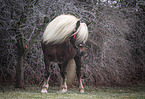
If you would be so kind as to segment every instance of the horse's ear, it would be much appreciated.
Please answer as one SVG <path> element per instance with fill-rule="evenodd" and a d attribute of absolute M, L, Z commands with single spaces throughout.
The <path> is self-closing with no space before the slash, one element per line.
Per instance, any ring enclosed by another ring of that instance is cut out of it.
<path fill-rule="evenodd" d="M 76 28 L 78 28 L 80 25 L 80 20 L 78 20 L 76 24 Z"/>
<path fill-rule="evenodd" d="M 91 22 L 87 22 L 86 24 L 87 26 L 91 24 Z"/>
<path fill-rule="evenodd" d="M 75 32 L 76 30 L 77 32 L 78 27 L 79 29 L 80 24 L 80 20 L 78 20 L 76 24 Z"/>

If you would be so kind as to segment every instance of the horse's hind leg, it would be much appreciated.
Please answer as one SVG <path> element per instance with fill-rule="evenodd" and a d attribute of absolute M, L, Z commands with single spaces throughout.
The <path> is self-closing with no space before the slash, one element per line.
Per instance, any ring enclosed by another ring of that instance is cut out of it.
<path fill-rule="evenodd" d="M 45 56 L 44 58 L 45 66 L 44 79 L 44 83 L 42 87 L 41 93 L 47 93 L 47 90 L 49 86 L 48 81 L 49 83 L 50 75 L 50 66 L 49 61 Z"/>
<path fill-rule="evenodd" d="M 76 65 L 76 72 L 78 80 L 79 85 L 79 89 L 80 93 L 84 93 L 84 88 L 82 83 L 81 74 L 81 57 L 77 56 L 73 59 L 75 59 Z"/>
<path fill-rule="evenodd" d="M 66 79 L 67 81 L 66 69 L 67 63 L 62 64 L 64 65 L 60 64 L 57 65 L 59 65 L 62 78 L 60 89 L 61 92 L 67 92 L 67 86 Z"/>

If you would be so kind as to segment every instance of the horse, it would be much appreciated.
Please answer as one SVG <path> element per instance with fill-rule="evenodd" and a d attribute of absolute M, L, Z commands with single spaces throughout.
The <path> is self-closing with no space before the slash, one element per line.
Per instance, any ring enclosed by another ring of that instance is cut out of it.
<path fill-rule="evenodd" d="M 44 83 L 42 87 L 41 93 L 47 93 L 47 92 L 49 85 L 50 73 L 51 75 L 50 68 L 51 62 L 57 62 L 60 69 L 60 73 L 62 77 L 61 87 L 60 88 L 61 92 L 67 92 L 67 78 L 70 73 L 71 76 L 71 72 L 75 72 L 72 68 L 76 66 L 76 71 L 77 76 L 79 85 L 79 89 L 80 93 L 84 93 L 84 88 L 82 83 L 81 74 L 81 59 L 82 55 L 86 52 L 86 48 L 85 43 L 87 41 L 88 35 L 88 28 L 86 24 L 85 23 L 81 23 L 79 19 L 72 15 L 68 15 L 70 14 L 66 15 L 60 15 L 55 18 L 47 25 L 42 38 L 42 42 L 41 43 L 43 52 L 45 67 L 44 78 L 43 83 Z M 68 73 L 67 71 L 68 71 L 67 67 L 71 67 L 71 71 L 70 69 Z M 75 73 L 73 73 L 73 78 L 75 75 Z M 71 78 L 70 78 L 68 79 L 73 79 Z M 75 66 L 73 66 L 74 64 Z"/>

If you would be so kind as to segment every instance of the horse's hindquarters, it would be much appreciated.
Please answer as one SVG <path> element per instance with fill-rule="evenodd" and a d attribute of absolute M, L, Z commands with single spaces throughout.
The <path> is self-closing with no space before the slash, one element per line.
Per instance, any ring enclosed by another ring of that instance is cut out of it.
<path fill-rule="evenodd" d="M 57 61 L 61 62 L 65 60 L 66 60 L 70 61 L 68 60 L 73 59 L 76 54 L 76 50 L 73 46 L 71 42 L 68 40 L 67 41 L 61 44 L 53 44 L 55 45 L 51 44 L 46 44 L 41 46 L 44 46 L 42 47 L 44 55 L 44 59 L 46 57 L 48 57 L 49 61 L 52 61 L 57 62 Z"/>

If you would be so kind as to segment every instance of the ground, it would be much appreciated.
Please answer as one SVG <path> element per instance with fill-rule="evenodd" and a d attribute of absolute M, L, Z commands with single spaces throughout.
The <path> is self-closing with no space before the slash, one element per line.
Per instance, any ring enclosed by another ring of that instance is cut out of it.
<path fill-rule="evenodd" d="M 59 92 L 59 87 L 50 87 L 48 91 L 48 93 L 44 94 L 40 93 L 41 89 L 41 87 L 34 85 L 29 85 L 25 86 L 25 89 L 15 89 L 13 85 L 9 85 L 5 86 L 4 85 L 0 85 L 0 99 L 29 99 L 27 98 L 32 99 L 30 98 L 37 99 L 65 99 L 63 98 L 68 99 L 145 99 L 145 85 L 136 85 L 121 87 L 85 87 L 85 93 L 81 94 L 81 92 L 80 94 L 78 88 L 74 88 L 68 89 L 68 92 L 64 93 Z"/>

